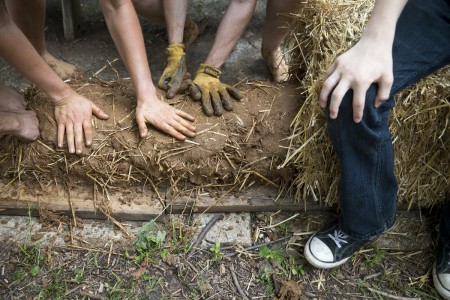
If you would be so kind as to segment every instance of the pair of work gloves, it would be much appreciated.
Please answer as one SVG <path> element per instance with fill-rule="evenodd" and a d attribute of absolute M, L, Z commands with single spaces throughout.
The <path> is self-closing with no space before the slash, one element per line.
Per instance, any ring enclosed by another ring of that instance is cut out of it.
<path fill-rule="evenodd" d="M 193 81 L 190 79 L 190 75 L 187 71 L 184 46 L 183 44 L 172 44 L 166 50 L 167 57 L 166 66 L 160 79 L 158 85 L 162 89 L 167 91 L 167 98 L 173 98 L 176 94 L 185 92 L 188 88 L 192 98 L 197 101 L 201 100 L 202 105 L 205 115 L 210 116 L 215 115 L 219 116 L 223 114 L 223 108 L 230 111 L 232 110 L 232 103 L 231 96 L 239 101 L 242 97 L 237 89 L 229 85 L 222 83 L 219 78 L 221 71 L 217 68 L 207 64 L 201 64 Z"/>

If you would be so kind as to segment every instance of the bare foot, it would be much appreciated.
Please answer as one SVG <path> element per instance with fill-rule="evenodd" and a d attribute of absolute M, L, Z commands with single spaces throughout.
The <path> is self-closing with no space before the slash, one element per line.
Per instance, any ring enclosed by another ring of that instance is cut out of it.
<path fill-rule="evenodd" d="M 37 139 L 39 135 L 39 122 L 35 113 L 35 112 L 28 110 L 24 111 L 14 112 L 0 112 L 0 137 L 7 135 L 13 135 L 25 140 L 29 141 L 33 141 Z"/>
<path fill-rule="evenodd" d="M 272 75 L 274 82 L 279 83 L 288 81 L 289 74 L 288 73 L 288 68 L 286 64 L 285 60 L 279 47 L 275 52 L 271 52 L 263 50 L 261 50 L 262 56 Z"/>
<path fill-rule="evenodd" d="M 63 79 L 73 78 L 77 78 L 82 77 L 83 73 L 83 71 L 78 67 L 72 64 L 70 64 L 56 58 L 46 51 L 41 56 L 53 70 Z"/>
<path fill-rule="evenodd" d="M 7 87 L 0 84 L 0 111 L 4 112 L 8 112 L 25 111 L 26 109 L 26 102 L 22 96 L 11 89 L 7 88 Z"/>

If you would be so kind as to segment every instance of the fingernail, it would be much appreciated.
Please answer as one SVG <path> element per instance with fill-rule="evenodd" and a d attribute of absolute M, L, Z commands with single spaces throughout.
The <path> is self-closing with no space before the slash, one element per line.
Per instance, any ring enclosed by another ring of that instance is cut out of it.
<path fill-rule="evenodd" d="M 81 154 L 82 150 L 81 152 L 81 149 L 77 149 L 77 154 Z"/>
<path fill-rule="evenodd" d="M 62 144 L 58 144 L 58 147 L 62 148 L 64 146 Z"/>
<path fill-rule="evenodd" d="M 74 153 L 75 151 L 75 149 L 74 148 L 70 148 L 69 151 L 70 153 Z"/>
<path fill-rule="evenodd" d="M 86 143 L 87 146 L 90 146 L 92 142 L 91 140 L 87 140 Z"/>

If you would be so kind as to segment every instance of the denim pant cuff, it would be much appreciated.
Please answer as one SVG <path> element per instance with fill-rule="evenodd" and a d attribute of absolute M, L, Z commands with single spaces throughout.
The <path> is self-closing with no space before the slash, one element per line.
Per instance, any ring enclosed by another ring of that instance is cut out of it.
<path fill-rule="evenodd" d="M 352 238 L 357 240 L 368 241 L 372 241 L 383 233 L 391 229 L 394 225 L 396 220 L 394 216 L 392 219 L 387 221 L 386 225 L 385 225 L 379 229 L 373 231 L 368 233 L 364 234 L 357 233 L 349 229 L 344 225 L 340 222 L 339 221 L 339 226 L 342 231 L 346 234 Z"/>

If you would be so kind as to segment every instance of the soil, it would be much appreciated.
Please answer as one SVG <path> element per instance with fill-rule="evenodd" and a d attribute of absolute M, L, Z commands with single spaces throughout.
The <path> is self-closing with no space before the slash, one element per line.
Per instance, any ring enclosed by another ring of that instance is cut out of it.
<path fill-rule="evenodd" d="M 53 107 L 44 93 L 34 87 L 26 93 L 26 99 L 30 108 L 36 112 L 40 121 L 41 136 L 37 141 L 27 144 L 9 139 L 0 140 L 0 155 L 3 159 L 0 168 L 1 174 L 5 174 L 6 178 L 13 179 L 20 173 L 21 181 L 35 183 L 47 187 L 60 180 L 73 186 L 85 185 L 90 186 L 95 182 L 105 189 L 115 190 L 134 185 L 142 185 L 150 178 L 160 187 L 181 190 L 196 186 L 216 186 L 237 183 L 247 179 L 251 175 L 254 180 L 282 185 L 294 178 L 294 169 L 290 166 L 277 168 L 283 161 L 289 145 L 290 125 L 296 114 L 301 101 L 295 86 L 290 84 L 278 85 L 268 82 L 255 82 L 239 86 L 244 98 L 240 101 L 235 101 L 233 111 L 226 112 L 220 117 L 208 117 L 203 114 L 200 103 L 194 101 L 187 95 L 179 95 L 170 100 L 170 104 L 195 116 L 198 136 L 186 142 L 180 142 L 153 128 L 145 140 L 140 139 L 134 117 L 135 99 L 131 80 L 109 82 L 85 79 L 80 81 L 72 81 L 71 86 L 81 94 L 94 102 L 111 116 L 108 121 L 94 120 L 95 128 L 92 146 L 81 155 L 69 154 L 65 146 L 61 149 L 56 147 L 56 124 L 53 114 Z M 17 160 L 18 150 L 21 154 L 21 160 Z"/>

